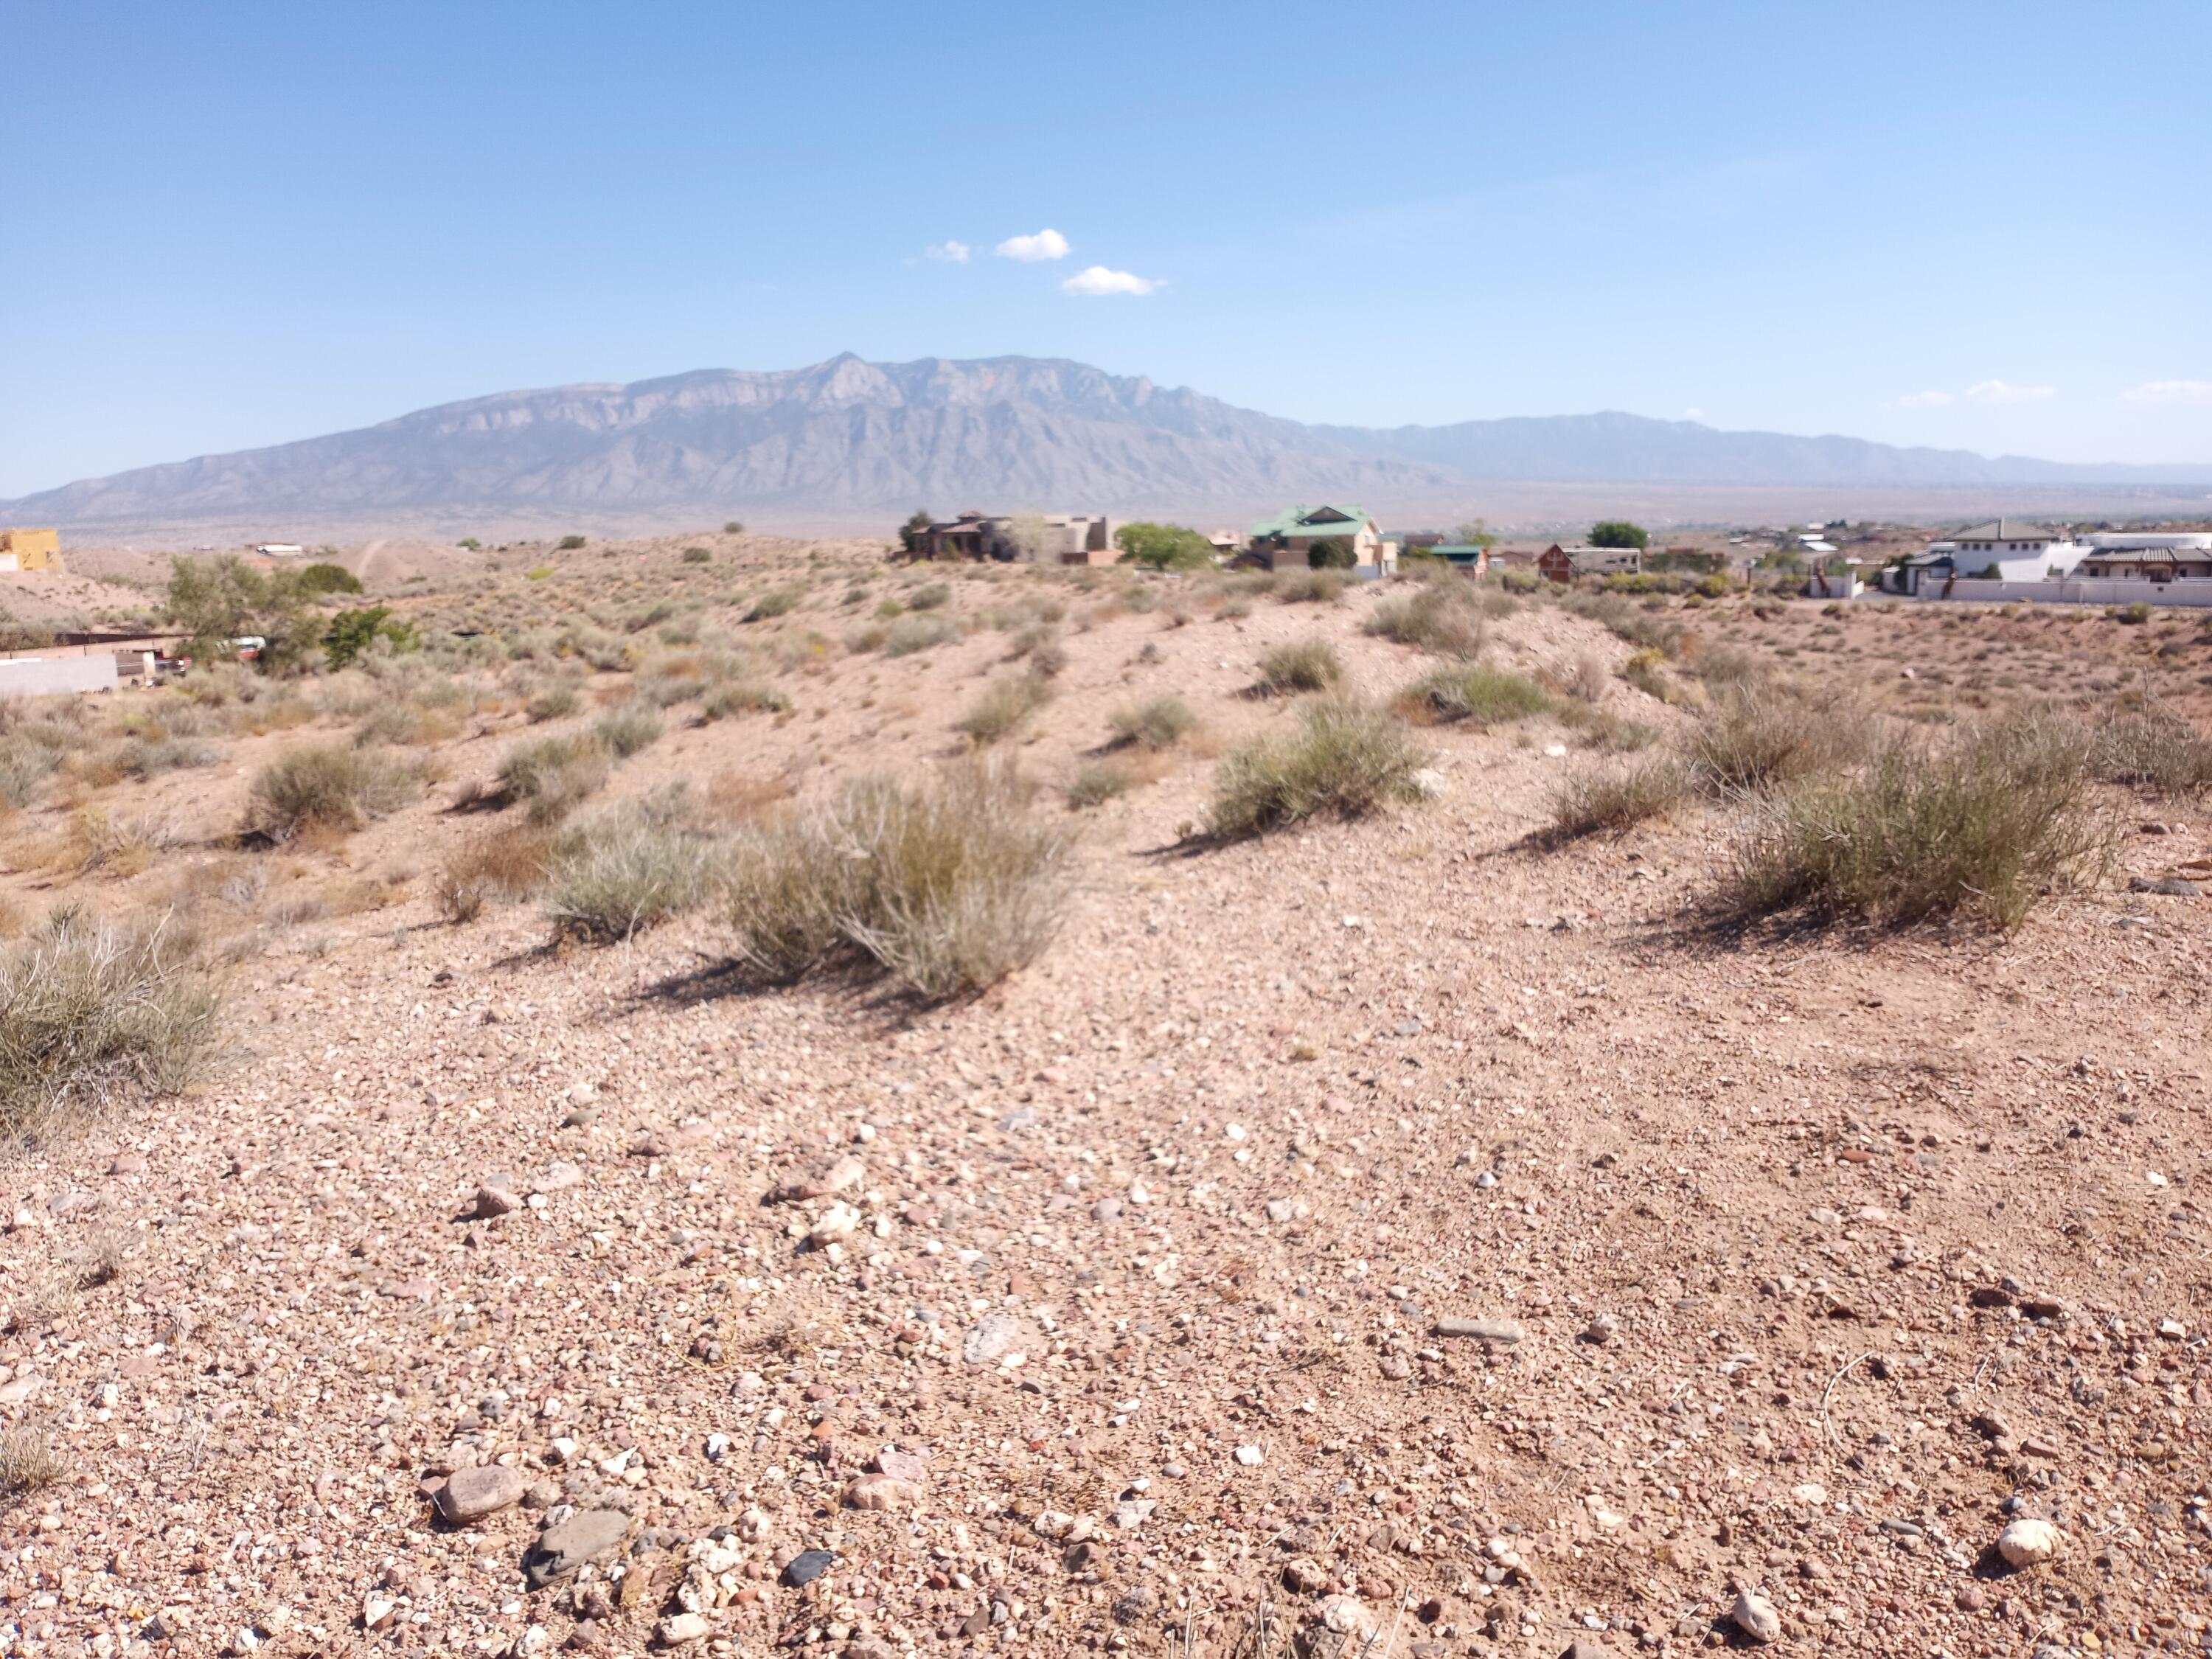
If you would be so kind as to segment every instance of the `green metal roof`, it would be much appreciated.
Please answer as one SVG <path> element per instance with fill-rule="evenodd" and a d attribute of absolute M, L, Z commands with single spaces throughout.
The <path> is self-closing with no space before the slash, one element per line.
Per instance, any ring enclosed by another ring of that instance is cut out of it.
<path fill-rule="evenodd" d="M 1369 521 L 1364 507 L 1339 506 L 1326 503 L 1312 507 L 1293 506 L 1253 526 L 1249 533 L 1254 537 L 1282 536 L 1322 537 L 1354 534 Z M 1343 514 L 1341 520 L 1334 519 L 1319 524 L 1308 522 L 1315 514 Z"/>

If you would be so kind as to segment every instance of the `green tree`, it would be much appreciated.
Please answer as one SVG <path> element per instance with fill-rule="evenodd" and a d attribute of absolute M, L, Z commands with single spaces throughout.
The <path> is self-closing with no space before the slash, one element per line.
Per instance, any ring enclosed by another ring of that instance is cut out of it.
<path fill-rule="evenodd" d="M 344 668 L 373 648 L 376 640 L 384 639 L 394 653 L 415 649 L 418 642 L 413 624 L 392 616 L 386 605 L 345 610 L 334 616 L 322 638 L 327 665 L 333 672 Z"/>
<path fill-rule="evenodd" d="M 918 507 L 899 528 L 897 534 L 902 550 L 909 556 L 917 556 L 920 550 L 920 538 L 934 520 L 929 510 L 925 507 Z"/>
<path fill-rule="evenodd" d="M 723 533 L 733 536 L 744 534 L 745 527 L 741 520 L 733 520 L 726 522 L 723 527 Z"/>
<path fill-rule="evenodd" d="M 183 556 L 174 558 L 165 601 L 166 614 L 185 635 L 185 653 L 202 662 L 229 654 L 236 640 L 258 635 L 265 641 L 257 660 L 265 672 L 286 672 L 303 664 L 320 641 L 323 629 L 319 618 L 312 614 L 300 571 L 288 569 L 265 574 L 234 554 L 204 562 Z"/>
<path fill-rule="evenodd" d="M 1309 567 L 1315 568 L 1353 568 L 1358 562 L 1355 544 L 1351 538 L 1333 537 L 1319 539 L 1310 544 L 1308 556 Z"/>
<path fill-rule="evenodd" d="M 1207 568 L 1214 562 L 1214 548 L 1203 534 L 1188 527 L 1151 521 L 1132 521 L 1115 531 L 1115 545 L 1121 550 L 1121 562 L 1138 564 L 1158 569 L 1190 569 Z"/>
<path fill-rule="evenodd" d="M 363 591 L 361 580 L 342 565 L 327 561 L 307 564 L 298 571 L 297 579 L 301 592 L 313 596 L 337 592 L 359 593 Z"/>
<path fill-rule="evenodd" d="M 1488 531 L 1486 521 L 1478 519 L 1461 523 L 1455 529 L 1454 540 L 1456 544 L 1487 548 L 1495 544 L 1498 538 L 1495 534 Z"/>
<path fill-rule="evenodd" d="M 1589 538 L 1589 545 L 1599 548 L 1644 550 L 1649 546 L 1649 532 L 1632 522 L 1622 520 L 1604 520 L 1593 525 Z"/>
<path fill-rule="evenodd" d="M 574 550 L 583 548 L 586 544 L 586 538 L 580 534 L 568 534 L 561 538 L 557 546 L 559 550 Z"/>

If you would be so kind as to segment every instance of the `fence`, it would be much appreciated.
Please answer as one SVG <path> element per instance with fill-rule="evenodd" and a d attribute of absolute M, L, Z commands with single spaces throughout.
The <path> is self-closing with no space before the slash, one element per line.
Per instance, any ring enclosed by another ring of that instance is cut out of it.
<path fill-rule="evenodd" d="M 2106 605 L 2123 605 L 2140 602 L 2159 606 L 2212 609 L 2212 580 L 2184 579 L 2168 582 L 2121 579 L 2066 579 L 2021 581 L 1960 578 L 1948 583 L 1924 577 L 1917 598 L 1986 602 L 2029 602 Z"/>

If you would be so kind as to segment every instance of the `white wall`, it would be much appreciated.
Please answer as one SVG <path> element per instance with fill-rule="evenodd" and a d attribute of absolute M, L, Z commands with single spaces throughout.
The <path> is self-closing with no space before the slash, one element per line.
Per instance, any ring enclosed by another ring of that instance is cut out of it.
<path fill-rule="evenodd" d="M 2143 601 L 2156 606 L 2212 609 L 2212 580 L 2202 579 L 2157 583 L 2142 580 L 2099 579 L 2067 579 L 2054 580 L 2003 581 L 1961 577 L 1951 585 L 1948 599 L 1954 601 L 2003 602 L 2021 601 L 2094 605 L 2124 605 Z M 1923 599 L 1941 599 L 1946 597 L 1942 578 L 1924 579 L 1918 597 Z"/>
<path fill-rule="evenodd" d="M 0 697 L 54 695 L 115 689 L 118 683 L 114 656 L 112 652 L 87 656 L 0 660 Z"/>

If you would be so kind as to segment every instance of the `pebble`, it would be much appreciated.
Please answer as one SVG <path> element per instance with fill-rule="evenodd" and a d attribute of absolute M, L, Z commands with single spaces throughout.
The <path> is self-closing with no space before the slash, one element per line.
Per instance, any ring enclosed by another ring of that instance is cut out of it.
<path fill-rule="evenodd" d="M 1443 1317 L 1437 1321 L 1434 1328 L 1437 1336 L 1449 1338 L 1472 1338 L 1492 1343 L 1513 1344 L 1522 1340 L 1526 1332 L 1517 1322 L 1497 1318 Z"/>
<path fill-rule="evenodd" d="M 1753 1591 L 1747 1589 L 1740 1592 L 1729 1613 L 1729 1620 L 1748 1640 L 1761 1646 L 1778 1641 L 1782 1634 L 1782 1624 L 1779 1613 L 1771 1602 Z"/>
<path fill-rule="evenodd" d="M 887 1449 L 878 1454 L 872 1464 L 872 1472 L 918 1486 L 927 1478 L 927 1468 L 922 1458 L 910 1453 L 891 1449 Z"/>
<path fill-rule="evenodd" d="M 656 1639 L 660 1646 L 673 1647 L 685 1644 L 704 1638 L 712 1628 L 704 1615 L 696 1613 L 682 1613 L 660 1620 L 655 1630 Z"/>
<path fill-rule="evenodd" d="M 541 1587 L 574 1571 L 586 1562 L 616 1547 L 629 1532 L 629 1516 L 618 1510 L 596 1509 L 580 1511 L 541 1533 L 525 1570 L 532 1587 Z"/>
<path fill-rule="evenodd" d="M 2049 1522 L 2035 1518 L 2021 1518 L 2010 1522 L 2002 1531 L 1996 1542 L 1998 1553 L 2009 1566 L 2019 1569 L 2048 1561 L 2057 1555 L 2060 1539 L 2057 1528 Z"/>
<path fill-rule="evenodd" d="M 523 1200 L 513 1190 L 489 1183 L 479 1186 L 475 1194 L 473 1214 L 477 1219 L 495 1219 L 512 1213 L 522 1207 Z"/>
<path fill-rule="evenodd" d="M 865 1474 L 852 1480 L 844 1489 L 842 1499 L 847 1507 L 862 1510 L 880 1511 L 902 1505 L 910 1506 L 920 1503 L 921 1490 L 915 1483 L 885 1474 Z"/>
<path fill-rule="evenodd" d="M 1438 799 L 1445 793 L 1448 783 L 1443 773 L 1432 768 L 1420 768 L 1413 772 L 1408 780 L 1409 787 L 1417 798 L 1426 800 Z"/>
<path fill-rule="evenodd" d="M 863 1218 L 856 1208 L 841 1200 L 831 1204 L 809 1230 L 808 1237 L 815 1245 L 825 1245 L 851 1238 L 859 1227 Z"/>
<path fill-rule="evenodd" d="M 1271 1221 L 1279 1224 L 1290 1222 L 1295 1217 L 1295 1205 L 1291 1200 L 1278 1199 L 1267 1202 L 1265 1207 L 1267 1215 Z"/>
<path fill-rule="evenodd" d="M 969 1330 L 963 1343 L 963 1358 L 970 1365 L 992 1364 L 1011 1352 L 1022 1335 L 1022 1323 L 1016 1315 L 996 1311 L 981 1317 Z"/>
<path fill-rule="evenodd" d="M 1255 1444 L 1247 1444 L 1237 1446 L 1234 1455 L 1237 1463 L 1248 1468 L 1259 1467 L 1264 1462 L 1265 1455 L 1261 1448 Z"/>
<path fill-rule="evenodd" d="M 836 1558 L 833 1552 L 817 1548 L 801 1552 L 784 1566 L 781 1580 L 787 1587 L 801 1588 L 819 1577 L 834 1564 Z"/>
<path fill-rule="evenodd" d="M 520 1470 L 495 1465 L 483 1465 L 457 1470 L 439 1491 L 435 1501 L 441 1516 L 451 1524 L 467 1525 L 518 1502 L 523 1496 L 527 1484 Z"/>

